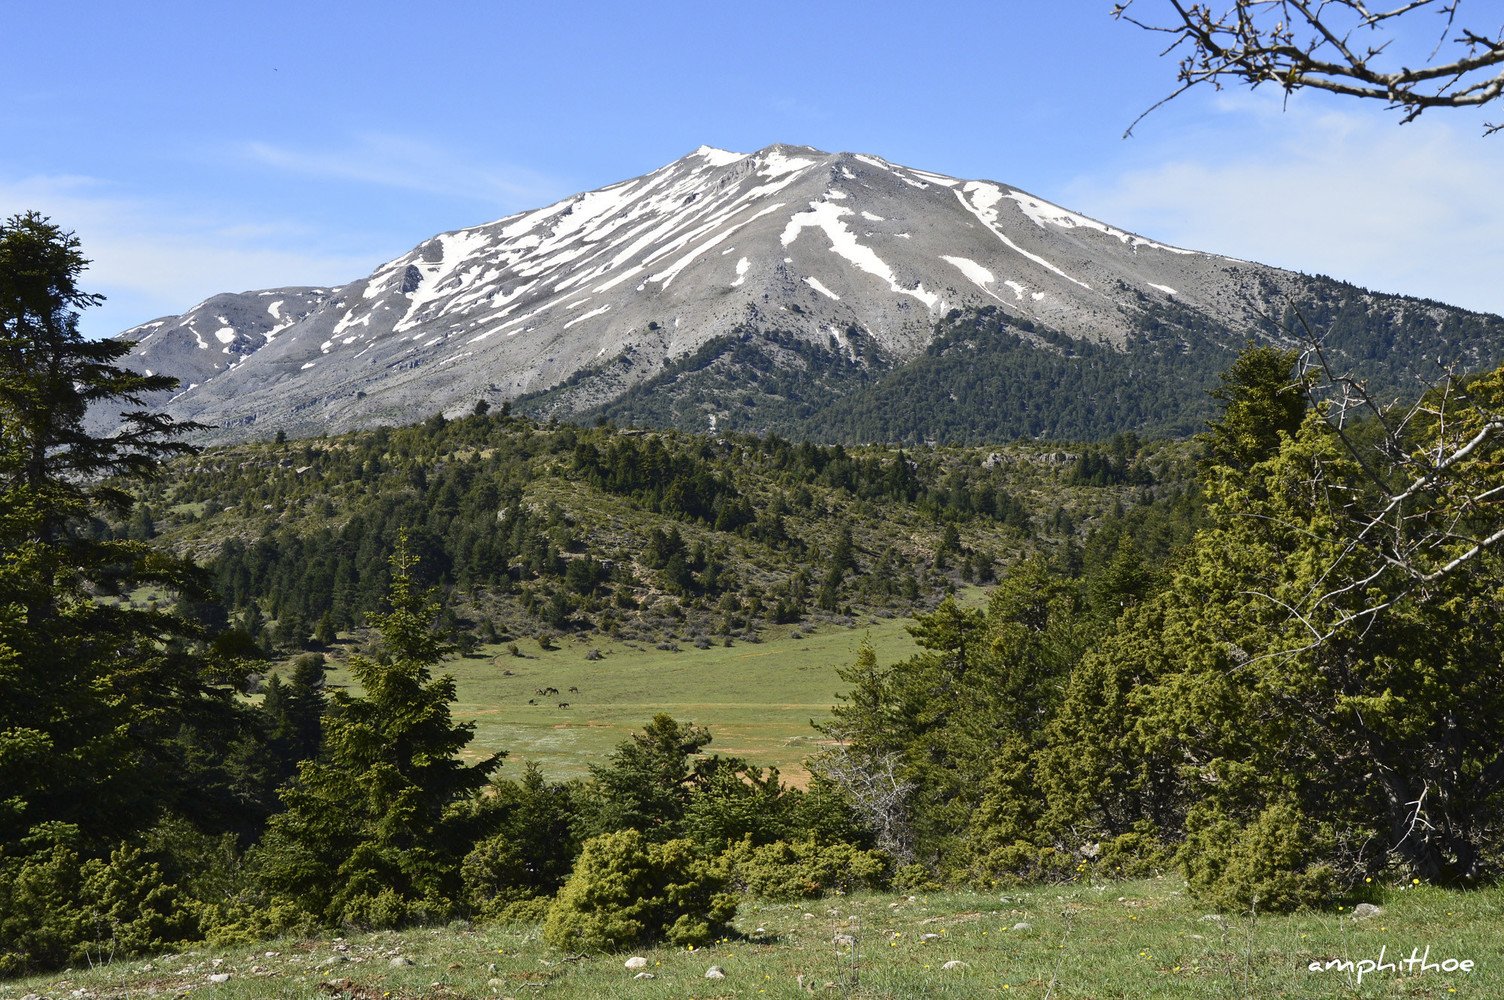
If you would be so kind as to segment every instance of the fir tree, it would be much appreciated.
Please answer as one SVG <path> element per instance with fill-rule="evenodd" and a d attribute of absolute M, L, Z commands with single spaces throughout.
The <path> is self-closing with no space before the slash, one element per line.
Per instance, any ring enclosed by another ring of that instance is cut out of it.
<path fill-rule="evenodd" d="M 659 714 L 639 733 L 619 744 L 605 765 L 591 765 L 591 797 L 583 806 L 581 822 L 585 837 L 616 830 L 636 829 L 652 840 L 666 840 L 680 835 L 680 825 L 694 788 L 701 783 L 709 763 L 698 756 L 712 738 L 706 729 L 677 721 L 667 714 Z"/>
<path fill-rule="evenodd" d="M 1207 449 L 1207 465 L 1246 471 L 1278 450 L 1282 437 L 1292 437 L 1300 427 L 1307 408 L 1306 381 L 1293 373 L 1298 359 L 1297 352 L 1251 344 L 1220 377 L 1222 383 L 1208 394 L 1224 407 L 1219 417 L 1210 423 L 1208 432 L 1202 437 Z"/>
<path fill-rule="evenodd" d="M 176 793 L 170 745 L 182 725 L 213 725 L 207 718 L 226 707 L 206 683 L 205 663 L 191 652 L 198 628 L 163 605 L 138 610 L 96 598 L 144 585 L 197 594 L 202 584 L 192 567 L 153 551 L 140 541 L 100 540 L 92 527 L 95 518 L 127 514 L 133 502 L 123 483 L 153 478 L 166 457 L 191 449 L 168 438 L 181 427 L 161 414 L 123 412 L 118 433 L 97 437 L 83 426 L 89 408 L 105 411 L 177 384 L 167 377 L 138 375 L 113 364 L 130 349 L 125 341 L 86 341 L 77 330 L 78 311 L 102 300 L 77 288 L 86 263 L 76 238 L 33 212 L 0 223 L 0 791 L 0 847 L 17 842 L 35 824 L 70 823 L 98 845 L 151 822 Z"/>
<path fill-rule="evenodd" d="M 248 713 L 236 710 L 228 683 L 244 677 L 205 658 L 206 629 L 177 610 L 204 606 L 200 574 L 190 565 L 148 548 L 141 529 L 134 540 L 105 538 L 99 522 L 128 518 L 133 500 L 129 489 L 157 475 L 166 457 L 192 449 L 169 438 L 181 426 L 160 414 L 120 412 L 115 434 L 96 436 L 84 426 L 89 410 L 105 415 L 177 384 L 170 378 L 136 374 L 115 364 L 132 346 L 119 340 L 86 341 L 77 330 L 78 311 L 101 300 L 77 288 L 86 263 L 75 237 L 32 212 L 0 223 L 0 915 L 0 974 L 81 959 L 105 946 L 126 953 L 201 934 L 196 913 L 166 874 L 135 845 L 153 825 L 200 831 L 249 834 L 258 820 L 254 731 Z M 178 604 L 154 600 L 143 610 L 108 598 L 145 585 L 186 598 Z"/>
<path fill-rule="evenodd" d="M 287 811 L 274 819 L 259 854 L 262 881 L 276 899 L 327 921 L 387 927 L 411 919 L 439 917 L 452 911 L 460 894 L 460 864 L 471 846 L 456 806 L 476 795 L 500 761 L 499 755 L 467 766 L 457 756 L 471 741 L 474 725 L 453 723 L 450 711 L 456 688 L 452 676 L 433 677 L 430 670 L 449 650 L 433 624 L 440 609 L 417 588 L 404 536 L 392 560 L 391 611 L 370 617 L 382 636 L 383 658 L 353 657 L 349 668 L 365 694 L 358 698 L 337 691 L 325 716 L 323 752 L 319 758 L 304 762 L 283 796 Z"/>

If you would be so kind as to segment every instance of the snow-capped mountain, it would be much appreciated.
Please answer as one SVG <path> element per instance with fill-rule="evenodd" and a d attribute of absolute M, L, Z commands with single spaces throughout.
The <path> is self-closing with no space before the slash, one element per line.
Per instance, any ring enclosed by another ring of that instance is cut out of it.
<path fill-rule="evenodd" d="M 718 338 L 774 330 L 862 363 L 900 365 L 924 352 L 947 314 L 986 307 L 1087 343 L 1123 349 L 1144 329 L 1144 316 L 1178 309 L 1220 325 L 1237 343 L 1261 327 L 1261 312 L 1305 291 L 1308 278 L 1261 265 L 1165 245 L 1094 220 L 1002 183 L 948 177 L 870 156 L 777 145 L 747 155 L 705 147 L 646 175 L 490 223 L 439 235 L 344 287 L 284 289 L 213 297 L 183 316 L 161 319 L 125 333 L 138 342 L 131 364 L 180 377 L 184 387 L 165 407 L 176 416 L 206 423 L 221 437 L 319 433 L 468 412 L 481 397 L 494 404 L 570 382 L 576 389 L 549 398 L 554 409 L 575 413 L 638 386 Z"/>
<path fill-rule="evenodd" d="M 181 381 L 178 395 L 185 394 L 223 374 L 275 340 L 277 336 L 299 323 L 324 302 L 329 293 L 328 289 L 307 287 L 255 292 L 216 294 L 179 316 L 162 318 L 131 328 L 118 336 L 136 343 L 129 362 L 139 370 L 173 375 Z"/>

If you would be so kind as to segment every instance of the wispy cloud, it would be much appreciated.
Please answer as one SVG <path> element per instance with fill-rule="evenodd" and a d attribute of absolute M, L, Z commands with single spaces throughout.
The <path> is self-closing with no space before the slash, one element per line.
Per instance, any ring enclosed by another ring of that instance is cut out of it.
<path fill-rule="evenodd" d="M 1094 173 L 1078 177 L 1068 189 L 1073 204 L 1094 215 L 1171 243 L 1314 273 L 1324 273 L 1380 290 L 1430 297 L 1475 309 L 1504 313 L 1504 183 L 1504 144 L 1480 137 L 1466 126 L 1436 118 L 1401 127 L 1377 116 L 1294 109 L 1282 113 L 1267 101 L 1228 101 L 1188 156 L 1183 135 L 1162 163 L 1110 177 Z"/>
<path fill-rule="evenodd" d="M 108 335 L 156 316 L 179 312 L 213 293 L 290 285 L 338 284 L 360 277 L 433 231 L 404 232 L 368 215 L 297 215 L 295 205 L 268 195 L 262 202 L 246 198 L 244 185 L 232 199 L 213 192 L 153 191 L 85 175 L 56 174 L 7 177 L 0 172 L 0 210 L 37 209 L 78 234 L 92 265 L 84 286 L 107 295 L 105 306 L 86 312 L 81 326 L 92 336 Z M 300 178 L 299 188 L 318 178 L 412 191 L 414 200 L 437 205 L 476 202 L 488 207 L 477 215 L 490 219 L 545 203 L 570 192 L 562 184 L 533 171 L 483 165 L 422 141 L 400 136 L 371 134 L 356 137 L 340 148 L 309 150 L 262 142 L 238 146 L 238 163 Z"/>
<path fill-rule="evenodd" d="M 1070 185 L 1071 198 L 1083 211 L 1174 244 L 1339 278 L 1379 290 L 1425 296 L 1476 310 L 1504 313 L 1504 240 L 1504 184 L 1504 144 L 1478 137 L 1468 126 L 1438 118 L 1403 126 L 1378 116 L 1308 110 L 1281 111 L 1269 101 L 1226 101 L 1222 113 L 1187 154 L 1184 140 L 1158 164 L 1111 176 L 1085 174 Z"/>
<path fill-rule="evenodd" d="M 566 194 L 557 180 L 523 168 L 474 162 L 448 149 L 410 137 L 387 134 L 363 134 L 340 146 L 321 149 L 299 149 L 267 142 L 247 142 L 239 150 L 254 164 L 306 177 L 339 180 L 475 200 L 509 211 L 533 207 Z"/>
<path fill-rule="evenodd" d="M 130 196 L 109 183 L 79 175 L 0 178 L 0 204 L 7 212 L 36 209 L 77 234 L 91 265 L 82 286 L 107 296 L 105 305 L 85 313 L 81 326 L 91 336 L 109 335 L 158 315 L 179 312 L 212 293 L 295 284 L 338 284 L 367 273 L 380 260 L 377 254 L 356 252 L 294 221 L 249 222 L 211 211 L 185 211 L 183 206 Z"/>

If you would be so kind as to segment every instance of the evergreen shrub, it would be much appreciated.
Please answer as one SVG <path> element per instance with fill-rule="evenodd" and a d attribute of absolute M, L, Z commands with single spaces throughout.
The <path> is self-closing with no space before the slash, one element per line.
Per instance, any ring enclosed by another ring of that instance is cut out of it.
<path fill-rule="evenodd" d="M 52 842 L 15 859 L 0 858 L 0 976 L 18 975 L 34 969 L 101 961 L 161 949 L 169 943 L 195 937 L 197 928 L 178 898 L 178 887 L 166 882 L 160 867 L 139 848 L 120 843 L 106 857 L 83 858 L 75 848 L 71 829 L 57 823 L 37 834 Z"/>
<path fill-rule="evenodd" d="M 653 845 L 637 830 L 627 829 L 595 837 L 584 844 L 573 873 L 550 908 L 542 932 L 549 945 L 574 951 L 616 951 L 661 940 L 674 945 L 702 944 L 726 932 L 737 907 L 735 896 L 726 891 L 725 872 L 698 853 L 692 841 L 679 839 Z"/>
<path fill-rule="evenodd" d="M 1332 867 L 1317 860 L 1331 855 L 1330 846 L 1307 817 L 1286 801 L 1267 806 L 1252 822 L 1242 826 L 1218 809 L 1198 805 L 1187 818 L 1187 835 L 1178 855 L 1193 897 L 1222 911 L 1285 912 L 1322 905 L 1331 899 L 1337 887 Z"/>
<path fill-rule="evenodd" d="M 792 841 L 781 840 L 757 847 L 749 837 L 735 844 L 720 857 L 730 881 L 752 894 L 773 900 L 790 900 L 816 897 L 832 892 L 847 892 L 865 889 L 881 890 L 887 887 L 892 869 L 891 859 L 883 851 L 867 850 L 842 842 L 819 844 L 813 837 Z"/>

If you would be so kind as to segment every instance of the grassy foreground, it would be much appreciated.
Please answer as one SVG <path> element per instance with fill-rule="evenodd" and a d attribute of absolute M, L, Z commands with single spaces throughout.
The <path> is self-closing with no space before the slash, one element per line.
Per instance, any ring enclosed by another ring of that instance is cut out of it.
<path fill-rule="evenodd" d="M 838 896 L 794 905 L 744 901 L 734 938 L 699 950 L 656 948 L 615 955 L 572 955 L 543 945 L 536 926 L 434 928 L 269 942 L 221 952 L 192 951 L 0 985 L 0 997 L 107 999 L 190 995 L 228 1000 L 329 997 L 368 999 L 569 997 L 574 998 L 930 997 L 1087 998 L 1457 997 L 1504 997 L 1504 888 L 1468 893 L 1393 886 L 1376 894 L 1382 913 L 1357 920 L 1346 910 L 1285 916 L 1209 915 L 1186 897 L 1178 880 L 1165 878 L 1122 883 L 1088 883 L 986 892 Z M 1356 975 L 1357 962 L 1405 959 L 1428 949 L 1432 966 L 1447 958 L 1475 962 L 1471 973 L 1416 967 Z M 1352 959 L 1356 971 L 1309 971 L 1309 963 Z M 639 979 L 623 965 L 628 955 L 641 955 L 652 978 Z M 724 969 L 725 979 L 704 978 L 712 964 Z"/>

